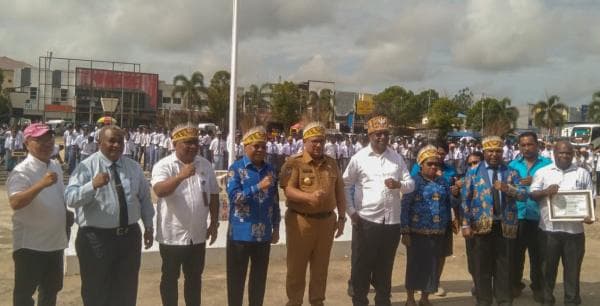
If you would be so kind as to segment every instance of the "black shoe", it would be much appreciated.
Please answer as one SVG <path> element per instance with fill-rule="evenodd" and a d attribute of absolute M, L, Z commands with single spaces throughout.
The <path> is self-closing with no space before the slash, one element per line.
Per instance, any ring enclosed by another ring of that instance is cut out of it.
<path fill-rule="evenodd" d="M 353 287 L 351 281 L 348 281 L 348 284 L 347 293 L 349 297 L 353 297 L 354 293 Z"/>
<path fill-rule="evenodd" d="M 533 298 L 535 302 L 539 303 L 543 303 L 544 299 L 543 298 L 543 294 L 540 290 L 537 290 L 533 291 Z"/>

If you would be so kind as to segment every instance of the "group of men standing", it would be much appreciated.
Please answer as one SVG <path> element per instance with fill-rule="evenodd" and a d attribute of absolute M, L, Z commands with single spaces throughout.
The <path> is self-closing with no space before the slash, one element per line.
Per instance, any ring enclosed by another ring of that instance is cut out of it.
<path fill-rule="evenodd" d="M 33 294 L 37 288 L 39 305 L 56 305 L 56 294 L 62 289 L 63 250 L 67 245 L 69 229 L 69 208 L 75 211 L 74 221 L 79 227 L 75 243 L 80 266 L 82 299 L 85 306 L 136 305 L 142 242 L 147 249 L 157 240 L 162 260 L 160 292 L 163 305 L 178 305 L 177 284 L 181 270 L 184 275 L 184 297 L 186 305 L 201 305 L 201 287 L 207 243 L 213 244 L 218 234 L 218 189 L 214 166 L 199 153 L 204 149 L 198 129 L 190 125 L 177 126 L 169 135 L 174 151 L 153 165 L 150 184 L 145 180 L 142 168 L 134 159 L 124 157 L 127 133 L 116 126 L 107 126 L 98 131 L 99 150 L 86 158 L 73 170 L 68 186 L 62 185 L 62 169 L 51 157 L 54 146 L 54 134 L 46 125 L 35 123 L 25 129 L 23 138 L 30 155 L 10 174 L 7 184 L 10 205 L 13 210 L 15 281 L 13 300 L 15 305 L 33 305 Z M 230 166 L 228 173 L 229 225 L 227 232 L 227 294 L 229 305 L 243 305 L 246 278 L 249 270 L 248 301 L 251 306 L 263 304 L 271 244 L 279 242 L 281 216 L 279 204 L 278 187 L 285 193 L 287 209 L 285 215 L 287 254 L 286 292 L 289 306 L 302 305 L 306 284 L 306 273 L 309 266 L 308 298 L 311 305 L 324 305 L 330 254 L 334 238 L 343 234 L 347 214 L 352 222 L 352 253 L 350 282 L 353 288 L 352 305 L 368 305 L 369 287 L 374 285 L 376 305 L 390 305 L 392 272 L 397 248 L 401 239 L 401 197 L 414 190 L 415 184 L 401 155 L 389 145 L 390 125 L 387 117 L 377 116 L 367 122 L 369 144 L 350 158 L 343 174 L 336 160 L 326 155 L 326 129 L 317 122 L 306 125 L 302 134 L 302 152 L 288 156 L 279 173 L 268 161 L 268 143 L 266 131 L 261 126 L 250 129 L 239 140 L 244 154 Z M 510 305 L 523 288 L 522 279 L 524 249 L 529 248 L 533 297 L 545 305 L 555 304 L 553 293 L 558 263 L 561 258 L 565 271 L 565 305 L 580 305 L 579 277 L 585 241 L 581 222 L 549 222 L 545 199 L 561 190 L 592 190 L 589 173 L 573 164 L 573 149 L 568 141 L 559 141 L 554 149 L 555 163 L 539 155 L 536 134 L 524 133 L 519 138 L 521 156 L 507 165 L 502 162 L 503 142 L 499 137 L 488 137 L 482 141 L 483 161 L 469 165 L 464 177 L 456 183 L 461 190 L 461 204 L 455 219 L 460 220 L 462 235 L 466 238 L 469 268 L 474 280 L 474 293 L 478 305 Z M 158 197 L 156 210 L 151 201 L 151 188 Z M 157 216 L 155 237 L 153 217 Z M 137 224 L 141 218 L 143 229 Z"/>

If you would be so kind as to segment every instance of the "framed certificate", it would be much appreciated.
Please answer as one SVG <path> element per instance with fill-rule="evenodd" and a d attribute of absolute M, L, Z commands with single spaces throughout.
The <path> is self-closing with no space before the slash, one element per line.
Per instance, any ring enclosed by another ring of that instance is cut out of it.
<path fill-rule="evenodd" d="M 593 220 L 595 220 L 594 207 L 593 199 L 591 190 L 573 190 L 571 191 L 560 191 L 556 194 L 550 197 L 547 197 L 547 203 L 549 211 L 549 221 L 583 221 L 585 217 L 589 217 Z"/>

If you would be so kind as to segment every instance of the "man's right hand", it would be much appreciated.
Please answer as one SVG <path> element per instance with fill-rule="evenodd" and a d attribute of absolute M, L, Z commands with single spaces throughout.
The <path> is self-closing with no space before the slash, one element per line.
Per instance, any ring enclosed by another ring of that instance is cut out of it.
<path fill-rule="evenodd" d="M 271 187 L 273 180 L 273 178 L 271 174 L 270 174 L 266 176 L 258 183 L 259 189 L 260 189 L 264 192 L 269 191 L 267 190 Z"/>
<path fill-rule="evenodd" d="M 462 229 L 462 233 L 463 237 L 468 239 L 472 237 L 473 235 L 472 229 L 469 227 L 463 227 Z"/>
<path fill-rule="evenodd" d="M 179 175 L 182 179 L 186 179 L 194 175 L 195 175 L 195 167 L 193 163 L 189 163 L 191 164 L 184 164 L 180 171 Z"/>
<path fill-rule="evenodd" d="M 555 195 L 558 191 L 559 189 L 559 185 L 555 184 L 551 185 L 543 191 L 545 192 L 547 196 L 551 196 Z"/>
<path fill-rule="evenodd" d="M 105 172 L 100 172 L 102 173 L 99 173 L 93 178 L 92 183 L 93 187 L 95 190 L 106 185 L 110 181 L 110 177 L 109 173 Z"/>
<path fill-rule="evenodd" d="M 310 204 L 314 205 L 318 205 L 324 197 L 325 196 L 325 192 L 322 190 L 317 190 L 312 193 L 311 192 L 310 200 Z"/>
<path fill-rule="evenodd" d="M 57 174 L 56 172 L 48 171 L 40 181 L 40 182 L 43 187 L 44 188 L 48 187 L 56 183 L 58 178 Z"/>

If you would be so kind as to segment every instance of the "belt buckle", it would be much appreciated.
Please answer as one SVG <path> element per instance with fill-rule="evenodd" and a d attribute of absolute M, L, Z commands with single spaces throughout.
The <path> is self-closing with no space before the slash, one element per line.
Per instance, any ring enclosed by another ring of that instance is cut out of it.
<path fill-rule="evenodd" d="M 118 227 L 116 230 L 116 235 L 118 236 L 122 236 L 128 233 L 129 228 L 127 227 Z"/>

